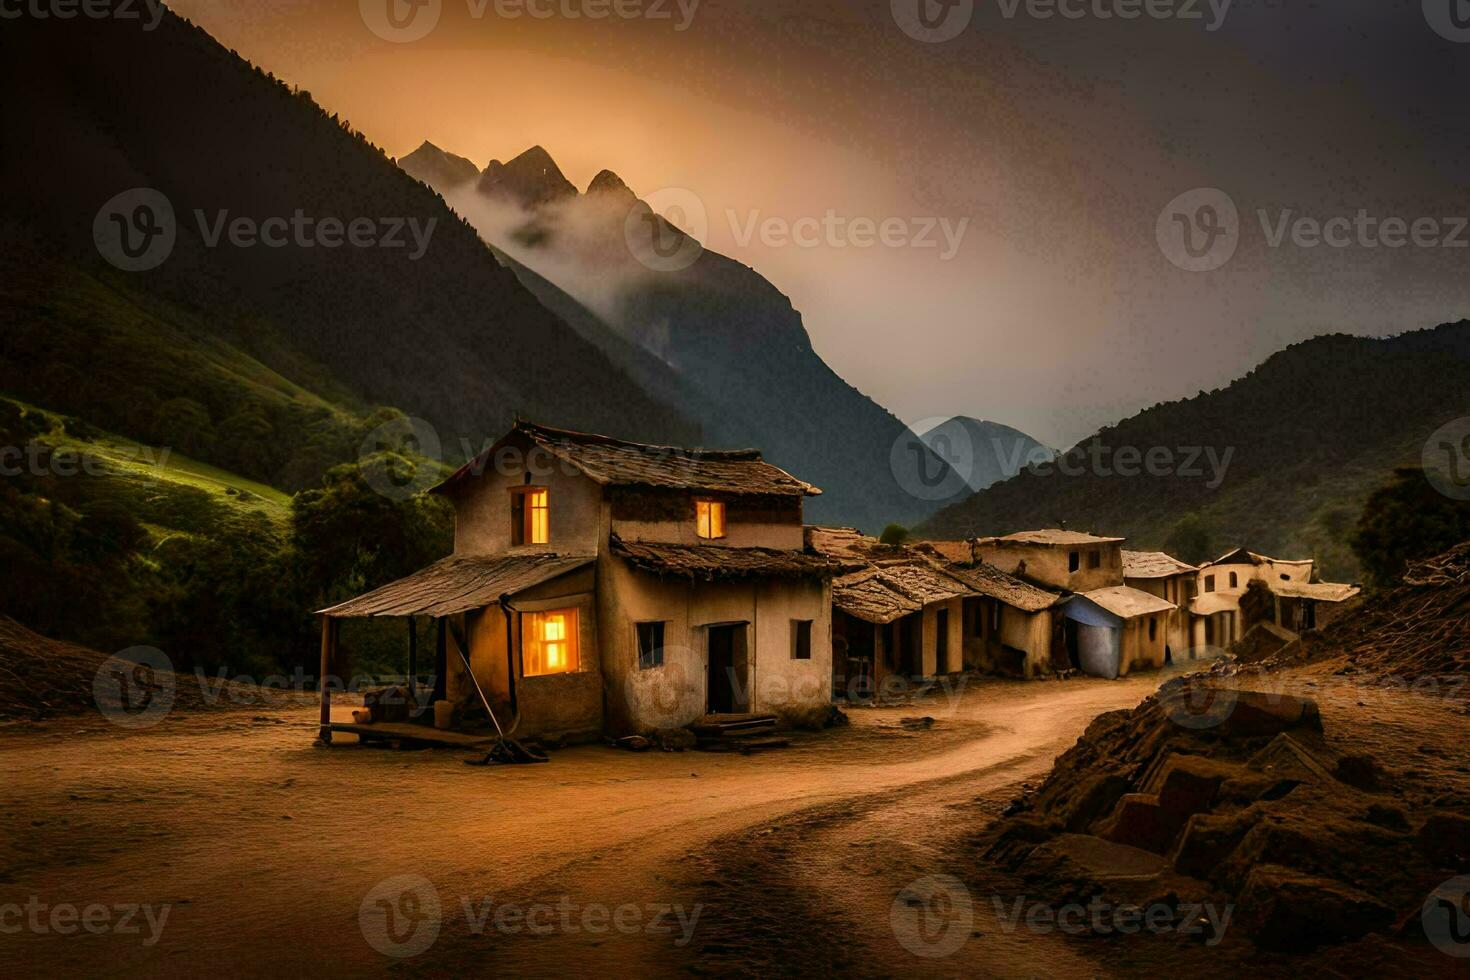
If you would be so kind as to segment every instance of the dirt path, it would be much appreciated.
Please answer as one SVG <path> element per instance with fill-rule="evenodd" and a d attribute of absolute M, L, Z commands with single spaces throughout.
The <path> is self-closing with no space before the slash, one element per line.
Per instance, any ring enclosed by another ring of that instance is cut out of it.
<path fill-rule="evenodd" d="M 41 734 L 0 734 L 0 761 L 7 773 L 0 809 L 0 929 L 7 904 L 34 906 L 20 931 L 0 936 L 23 975 L 155 975 L 160 972 L 342 976 L 396 970 L 433 975 L 494 970 L 541 976 L 598 971 L 660 975 L 722 961 L 720 910 L 707 899 L 721 887 L 707 849 L 715 842 L 761 832 L 789 815 L 828 806 L 837 814 L 886 805 L 886 817 L 833 854 L 856 869 L 888 847 L 904 848 L 905 828 L 940 821 L 947 807 L 974 798 L 975 779 L 946 803 L 945 782 L 969 776 L 997 789 L 1043 772 L 1096 713 L 1136 704 L 1165 678 L 1149 675 L 1116 682 L 974 683 L 960 695 L 907 708 L 855 711 L 853 727 L 798 739 L 793 749 L 749 758 L 688 753 L 632 755 L 594 746 L 558 751 L 551 766 L 488 770 L 466 767 L 455 752 L 404 753 L 351 746 L 314 750 L 309 711 L 176 717 L 143 734 L 57 724 Z M 92 934 L 66 915 L 69 906 L 111 908 L 114 924 L 131 905 L 139 932 Z M 427 950 L 409 959 L 384 954 L 370 946 L 360 913 L 366 901 L 369 937 L 396 954 L 432 938 Z M 835 874 L 825 879 L 833 908 L 844 907 L 850 882 Z M 912 733 L 898 723 L 907 715 L 933 715 L 935 728 Z M 428 919 L 425 905 L 438 901 L 439 916 Z M 868 922 L 880 940 L 887 923 Z"/>

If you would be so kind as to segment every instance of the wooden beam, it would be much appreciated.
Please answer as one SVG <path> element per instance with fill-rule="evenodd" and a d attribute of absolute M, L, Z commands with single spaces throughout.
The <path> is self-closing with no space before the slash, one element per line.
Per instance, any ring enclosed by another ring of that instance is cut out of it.
<path fill-rule="evenodd" d="M 320 706 L 320 725 L 318 739 L 322 744 L 330 745 L 332 741 L 331 720 L 331 688 L 333 663 L 335 659 L 337 639 L 337 620 L 324 616 L 322 620 L 322 632 L 320 652 L 320 667 L 318 679 Z"/>
<path fill-rule="evenodd" d="M 413 710 L 417 709 L 418 704 L 417 693 L 418 657 L 416 629 L 416 623 L 413 616 L 408 616 L 407 620 L 408 636 L 408 647 L 407 686 L 410 698 L 413 703 Z"/>

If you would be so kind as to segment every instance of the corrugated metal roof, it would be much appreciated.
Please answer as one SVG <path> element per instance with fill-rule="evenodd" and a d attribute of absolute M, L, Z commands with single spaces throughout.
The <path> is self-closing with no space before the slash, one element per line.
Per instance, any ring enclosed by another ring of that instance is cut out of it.
<path fill-rule="evenodd" d="M 403 579 L 391 583 L 357 598 L 319 612 L 330 618 L 393 617 L 420 615 L 439 617 L 453 615 L 495 604 L 503 596 L 514 594 L 594 563 L 594 556 L 547 554 L 501 554 L 488 556 L 451 556 Z"/>
<path fill-rule="evenodd" d="M 518 421 L 511 433 L 463 467 L 430 492 L 440 493 L 452 490 L 461 483 L 484 472 L 509 438 L 522 436 L 553 456 L 602 485 L 658 487 L 740 495 L 797 496 L 821 494 L 821 490 L 764 461 L 758 450 L 715 451 L 648 445 Z"/>
<path fill-rule="evenodd" d="M 1165 613 L 1177 608 L 1174 604 L 1148 593 L 1126 586 L 1116 586 L 1082 593 L 1081 596 L 1114 615 L 1124 619 L 1130 619 L 1145 615 Z"/>

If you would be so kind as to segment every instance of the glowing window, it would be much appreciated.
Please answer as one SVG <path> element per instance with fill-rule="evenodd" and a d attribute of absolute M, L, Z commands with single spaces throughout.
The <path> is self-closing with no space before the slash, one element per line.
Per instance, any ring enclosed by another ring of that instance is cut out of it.
<path fill-rule="evenodd" d="M 549 544 L 549 491 L 545 488 L 517 488 L 512 491 L 512 546 Z"/>
<path fill-rule="evenodd" d="M 522 655 L 524 676 L 543 676 L 574 672 L 579 669 L 579 617 L 576 608 L 524 614 L 522 618 Z"/>
<path fill-rule="evenodd" d="M 720 539 L 726 537 L 726 506 L 724 502 L 708 501 L 696 501 L 697 531 L 698 537 L 709 540 Z"/>

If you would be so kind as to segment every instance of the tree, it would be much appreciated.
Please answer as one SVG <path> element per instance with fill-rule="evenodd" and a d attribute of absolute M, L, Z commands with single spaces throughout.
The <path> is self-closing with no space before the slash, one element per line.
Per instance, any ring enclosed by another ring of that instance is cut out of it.
<path fill-rule="evenodd" d="M 1217 556 L 1213 552 L 1213 536 L 1208 524 L 1196 513 L 1191 513 L 1180 519 L 1170 531 L 1165 543 L 1166 547 L 1170 554 L 1188 563 L 1197 564 Z"/>
<path fill-rule="evenodd" d="M 908 529 L 898 524 L 890 524 L 883 530 L 880 540 L 882 544 L 892 546 L 899 546 L 905 543 L 909 535 Z"/>
<path fill-rule="evenodd" d="M 1455 500 L 1440 493 L 1429 481 L 1421 468 L 1401 468 L 1395 471 L 1393 479 L 1369 497 L 1350 543 L 1371 584 L 1381 587 L 1393 586 L 1400 581 L 1408 562 L 1434 556 L 1470 539 L 1470 501 Z"/>

